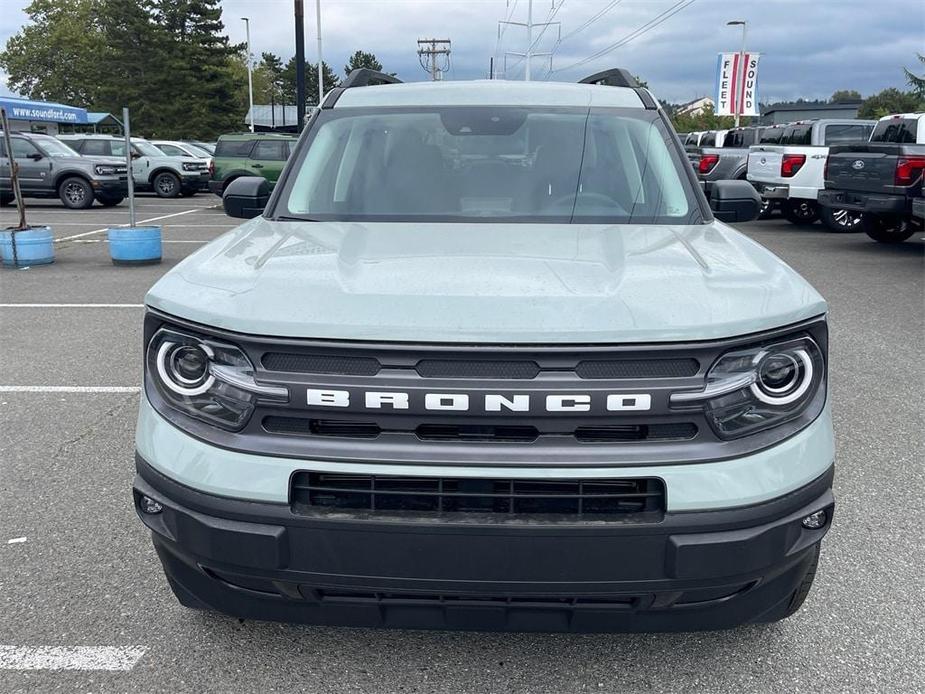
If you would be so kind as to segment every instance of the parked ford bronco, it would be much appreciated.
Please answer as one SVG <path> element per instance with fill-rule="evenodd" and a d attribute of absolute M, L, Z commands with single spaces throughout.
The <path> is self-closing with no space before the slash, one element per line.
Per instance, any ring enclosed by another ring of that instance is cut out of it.
<path fill-rule="evenodd" d="M 260 176 L 267 181 L 271 190 L 277 181 L 295 144 L 295 140 L 292 136 L 273 133 L 246 133 L 224 135 L 219 138 L 212 163 L 209 189 L 220 197 L 229 184 L 239 177 Z"/>
<path fill-rule="evenodd" d="M 799 609 L 814 579 L 822 540 L 832 522 L 833 430 L 827 395 L 827 305 L 811 286 L 774 255 L 723 223 L 754 219 L 761 201 L 746 181 L 717 181 L 708 204 L 663 110 L 626 70 L 606 71 L 577 84 L 487 81 L 401 84 L 389 76 L 361 69 L 329 93 L 309 121 L 272 196 L 263 178 L 238 178 L 224 192 L 226 213 L 252 219 L 192 255 L 163 277 L 146 295 L 144 388 L 137 427 L 134 502 L 181 604 L 242 617 L 311 623 L 476 629 L 593 631 L 713 629 L 784 618 Z"/>
<path fill-rule="evenodd" d="M 192 159 L 167 155 L 149 142 L 141 138 L 132 138 L 132 172 L 135 189 L 139 191 L 152 191 L 161 198 L 174 198 L 181 195 L 191 196 L 207 188 L 209 176 L 209 163 L 204 159 Z M 125 159 L 125 142 L 123 138 L 106 135 L 74 134 L 76 135 L 62 135 L 58 137 L 85 156 L 109 155 Z"/>
<path fill-rule="evenodd" d="M 826 167 L 826 190 L 819 192 L 819 202 L 826 208 L 845 208 L 861 214 L 862 228 L 873 239 L 882 243 L 895 243 L 904 241 L 923 230 L 922 214 L 916 212 L 916 208 L 921 205 L 925 167 L 925 113 L 888 115 L 878 121 L 868 144 L 832 147 Z"/>
<path fill-rule="evenodd" d="M 49 198 L 59 198 L 66 207 L 73 209 L 86 209 L 93 205 L 94 200 L 105 206 L 119 205 L 127 194 L 127 167 L 125 162 L 109 157 L 84 157 L 52 136 L 37 133 L 11 132 L 10 136 L 14 159 L 18 167 L 20 189 L 24 197 Z M 9 204 L 13 199 L 9 157 L 6 150 L 6 144 L 0 130 L 0 205 Z"/>
<path fill-rule="evenodd" d="M 876 121 L 833 119 L 794 122 L 782 129 L 778 138 L 778 132 L 768 133 L 776 142 L 772 144 L 760 143 L 751 147 L 747 168 L 747 177 L 754 185 L 764 199 L 780 202 L 785 217 L 794 224 L 807 225 L 814 224 L 821 215 L 828 230 L 839 232 L 854 231 L 860 222 L 860 215 L 834 208 L 820 208 L 817 202 L 818 192 L 824 188 L 823 170 L 830 145 L 866 142 Z"/>

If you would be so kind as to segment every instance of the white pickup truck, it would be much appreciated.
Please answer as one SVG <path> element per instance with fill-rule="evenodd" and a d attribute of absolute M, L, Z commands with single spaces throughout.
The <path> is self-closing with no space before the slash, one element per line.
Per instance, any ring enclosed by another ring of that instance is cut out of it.
<path fill-rule="evenodd" d="M 764 200 L 780 202 L 784 216 L 794 224 L 805 225 L 812 224 L 821 217 L 828 228 L 834 231 L 853 231 L 860 221 L 860 215 L 846 210 L 820 207 L 817 202 L 818 192 L 825 188 L 824 171 L 829 145 L 867 142 L 876 121 L 836 119 L 822 119 L 793 123 L 783 128 L 778 144 L 758 144 L 751 147 L 748 159 L 747 176 Z"/>

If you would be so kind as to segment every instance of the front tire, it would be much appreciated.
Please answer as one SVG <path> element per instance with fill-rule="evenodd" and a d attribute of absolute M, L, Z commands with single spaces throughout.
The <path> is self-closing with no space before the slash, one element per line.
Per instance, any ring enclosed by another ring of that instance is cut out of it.
<path fill-rule="evenodd" d="M 849 210 L 826 207 L 821 207 L 820 212 L 820 216 L 824 224 L 829 231 L 840 233 L 851 233 L 861 231 L 861 221 L 862 213 Z"/>
<path fill-rule="evenodd" d="M 788 221 L 796 225 L 812 225 L 819 219 L 819 208 L 817 203 L 813 200 L 801 199 L 792 199 L 786 201 L 783 207 L 784 215 Z"/>
<path fill-rule="evenodd" d="M 181 184 L 179 179 L 175 174 L 168 172 L 162 172 L 157 174 L 152 182 L 154 190 L 157 196 L 163 198 L 176 198 L 181 193 Z"/>
<path fill-rule="evenodd" d="M 94 199 L 93 191 L 89 183 L 85 179 L 78 177 L 69 177 L 62 181 L 58 188 L 59 198 L 66 208 L 73 209 L 86 209 L 92 206 Z"/>
<path fill-rule="evenodd" d="M 923 231 L 923 221 L 918 219 L 891 215 L 878 215 L 864 212 L 861 219 L 861 225 L 864 232 L 872 239 L 880 243 L 890 244 L 903 242 L 915 234 Z"/>

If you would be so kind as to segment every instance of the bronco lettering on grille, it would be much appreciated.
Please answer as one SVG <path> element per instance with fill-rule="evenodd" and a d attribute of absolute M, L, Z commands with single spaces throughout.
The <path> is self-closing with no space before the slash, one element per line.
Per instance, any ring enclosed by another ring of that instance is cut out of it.
<path fill-rule="evenodd" d="M 499 412 L 503 411 L 520 412 L 542 409 L 547 412 L 589 412 L 592 404 L 592 395 L 579 393 L 551 394 L 535 398 L 527 394 L 509 394 L 488 393 L 478 397 L 460 393 L 425 393 L 423 404 L 424 410 L 466 412 L 476 409 L 486 412 Z M 394 391 L 366 391 L 360 406 L 364 409 L 379 409 L 408 410 L 410 406 L 410 393 Z M 351 402 L 350 391 L 343 390 L 307 389 L 307 405 L 315 407 L 347 408 L 357 404 Z M 651 394 L 640 394 L 611 393 L 606 395 L 606 410 L 614 412 L 623 411 L 648 411 L 651 407 Z"/>

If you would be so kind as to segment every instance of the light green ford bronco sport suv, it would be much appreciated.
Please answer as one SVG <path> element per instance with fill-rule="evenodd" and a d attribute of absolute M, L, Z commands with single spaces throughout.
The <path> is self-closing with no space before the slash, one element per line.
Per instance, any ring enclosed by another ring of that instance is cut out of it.
<path fill-rule="evenodd" d="M 761 203 L 746 181 L 715 182 L 708 202 L 668 121 L 652 96 L 622 70 L 610 70 L 575 84 L 486 81 L 402 84 L 385 75 L 358 70 L 313 113 L 273 194 L 262 178 L 238 178 L 224 193 L 227 213 L 252 219 L 192 255 L 163 277 L 146 296 L 144 389 L 137 428 L 134 503 L 153 540 L 171 587 L 183 605 L 248 618 L 311 623 L 429 628 L 570 631 L 713 629 L 781 619 L 798 610 L 816 574 L 820 544 L 833 519 L 833 427 L 827 396 L 827 304 L 809 284 L 771 253 L 722 222 L 749 221 Z"/>

